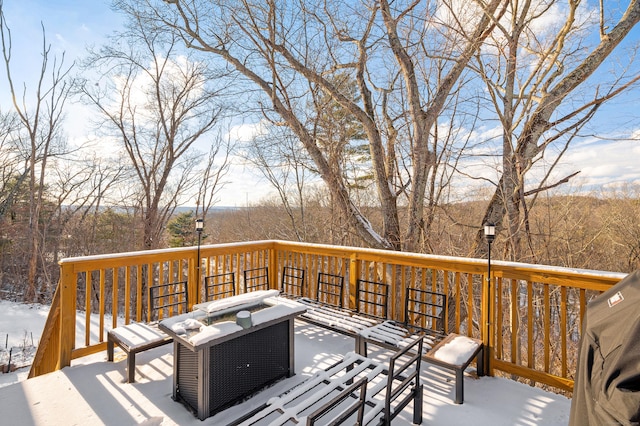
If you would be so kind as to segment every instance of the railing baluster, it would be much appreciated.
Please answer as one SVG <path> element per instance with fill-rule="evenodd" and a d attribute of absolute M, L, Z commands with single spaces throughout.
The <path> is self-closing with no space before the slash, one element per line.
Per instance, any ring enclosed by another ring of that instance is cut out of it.
<path fill-rule="evenodd" d="M 137 265 L 136 270 L 136 317 L 135 321 L 142 321 L 142 298 L 143 293 L 142 292 L 143 288 L 142 275 L 143 277 L 142 270 L 142 265 Z"/>
<path fill-rule="evenodd" d="M 100 269 L 99 296 L 99 331 L 98 335 L 99 337 L 98 341 L 103 343 L 104 339 L 104 330 L 105 302 L 106 304 L 105 295 L 105 291 L 106 269 L 102 268 L 104 269 Z"/>
<path fill-rule="evenodd" d="M 112 271 L 113 280 L 112 299 L 112 322 L 111 327 L 114 328 L 117 326 L 118 309 L 119 303 L 118 304 L 119 299 L 118 295 L 119 285 L 119 274 L 120 268 L 113 268 Z"/>
<path fill-rule="evenodd" d="M 130 307 L 131 295 L 131 270 L 128 264 L 125 269 L 125 281 L 124 302 L 125 324 L 130 324 L 130 311 L 131 305 Z M 116 323 L 114 321 L 114 328 L 116 327 Z M 115 317 L 113 318 L 118 320 Z"/>
<path fill-rule="evenodd" d="M 502 360 L 504 355 L 503 354 L 503 350 L 504 328 L 503 323 L 504 323 L 503 300 L 503 281 L 501 277 L 498 277 L 495 282 L 495 290 L 496 294 L 497 306 L 495 318 L 496 318 L 496 324 L 494 328 L 496 331 L 496 341 L 494 349 L 494 354 L 496 359 Z"/>
<path fill-rule="evenodd" d="M 455 326 L 458 331 L 460 329 L 461 321 L 461 298 L 462 300 L 461 293 L 461 273 L 456 271 L 455 276 L 455 282 L 456 288 L 455 299 L 456 315 Z"/>
<path fill-rule="evenodd" d="M 533 285 L 529 280 L 527 283 L 527 352 L 527 365 L 530 369 L 535 367 L 534 359 L 535 351 L 533 340 L 534 334 L 534 306 Z"/>
<path fill-rule="evenodd" d="M 543 287 L 544 309 L 544 371 L 548 373 L 550 370 L 550 346 L 551 324 L 550 301 L 549 285 L 544 283 Z"/>
<path fill-rule="evenodd" d="M 90 271 L 86 271 L 85 274 L 85 346 L 89 346 L 90 342 L 90 330 L 91 308 L 91 290 L 92 274 Z"/>
<path fill-rule="evenodd" d="M 517 344 L 519 339 L 519 308 L 518 304 L 519 300 L 518 293 L 518 285 L 517 280 L 513 279 L 511 281 L 511 294 L 510 298 L 511 314 L 511 322 L 510 326 L 511 334 L 511 363 L 516 363 L 519 358 L 518 353 L 519 349 Z"/>
<path fill-rule="evenodd" d="M 474 296 L 473 287 L 474 289 L 473 282 L 473 275 L 470 273 L 466 274 L 467 292 L 467 311 L 466 326 L 467 332 L 469 334 L 470 326 L 473 322 L 473 309 L 475 305 L 474 300 L 475 300 Z"/>
<path fill-rule="evenodd" d="M 562 352 L 561 364 L 562 368 L 561 373 L 561 377 L 567 377 L 567 287 L 561 287 L 561 316 L 560 320 L 561 334 L 561 344 Z"/>

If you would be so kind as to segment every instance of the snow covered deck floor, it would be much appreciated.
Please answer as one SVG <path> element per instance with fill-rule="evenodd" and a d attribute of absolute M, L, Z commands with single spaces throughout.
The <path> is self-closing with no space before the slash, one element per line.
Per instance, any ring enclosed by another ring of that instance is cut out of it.
<path fill-rule="evenodd" d="M 354 350 L 354 339 L 297 321 L 296 326 L 296 376 L 280 382 L 249 400 L 203 421 L 198 420 L 181 404 L 172 400 L 172 344 L 137 355 L 136 383 L 126 384 L 125 358 L 116 351 L 116 363 L 106 363 L 106 352 L 75 361 L 70 368 L 0 388 L 0 401 L 1 423 L 9 425 L 71 425 L 75 424 L 106 425 L 222 425 L 307 377 L 318 369 L 324 368 L 341 358 L 344 353 Z M 465 398 L 463 406 L 453 404 L 454 381 L 451 373 L 423 363 L 422 379 L 425 386 L 423 425 L 540 425 L 551 426 L 568 424 L 570 399 L 506 379 L 465 375 Z M 409 406 L 395 425 L 411 424 L 411 410 Z M 390 353 L 371 347 L 369 357 L 388 358 Z"/>

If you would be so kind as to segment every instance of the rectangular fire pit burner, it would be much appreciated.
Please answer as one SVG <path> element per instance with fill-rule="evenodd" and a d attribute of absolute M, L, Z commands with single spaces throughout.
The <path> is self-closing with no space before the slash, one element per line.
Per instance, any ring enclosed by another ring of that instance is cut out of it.
<path fill-rule="evenodd" d="M 268 290 L 248 293 L 194 306 L 195 311 L 162 321 L 159 327 L 174 338 L 174 364 L 173 399 L 182 403 L 201 420 L 227 408 L 280 379 L 294 375 L 294 318 L 305 311 L 304 305 L 278 297 L 278 290 Z M 250 326 L 244 328 L 236 323 L 236 314 L 242 311 L 250 312 Z"/>

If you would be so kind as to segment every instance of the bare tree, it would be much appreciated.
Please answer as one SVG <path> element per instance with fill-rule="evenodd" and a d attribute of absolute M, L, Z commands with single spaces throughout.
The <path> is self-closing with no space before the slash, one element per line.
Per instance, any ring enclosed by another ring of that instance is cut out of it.
<path fill-rule="evenodd" d="M 164 5 L 144 0 L 122 0 L 116 6 L 144 20 L 150 32 L 170 28 L 182 37 L 187 46 L 210 54 L 225 61 L 264 93 L 263 111 L 273 122 L 288 126 L 303 145 L 349 226 L 371 247 L 412 250 L 418 248 L 423 222 L 425 194 L 436 157 L 430 146 L 434 126 L 452 90 L 458 83 L 467 63 L 490 33 L 501 0 L 472 2 L 478 19 L 474 28 L 468 32 L 459 31 L 460 37 L 441 58 L 448 57 L 445 66 L 436 70 L 441 76 L 433 86 L 434 76 L 416 72 L 417 64 L 425 58 L 415 48 L 423 37 L 435 36 L 443 27 L 426 25 L 438 19 L 431 5 L 423 2 L 327 2 L 263 2 L 171 1 Z M 313 126 L 320 111 L 309 111 L 310 99 L 317 88 L 357 120 L 368 142 L 377 198 L 382 214 L 382 229 L 377 231 L 350 192 L 345 177 L 335 172 L 326 149 L 321 144 Z M 377 96 L 393 91 L 396 95 L 388 98 L 401 103 L 397 115 L 403 117 L 402 128 L 393 125 L 393 117 L 379 107 Z M 334 81 L 336 76 L 346 74 L 356 82 L 358 93 L 355 97 Z M 406 226 L 401 227 L 399 209 L 408 203 Z M 403 147 L 396 146 L 399 131 L 407 141 Z M 398 173 L 409 173 L 402 183 Z"/>
<path fill-rule="evenodd" d="M 502 155 L 501 174 L 491 201 L 484 214 L 483 223 L 491 222 L 504 231 L 507 242 L 505 256 L 513 260 L 536 259 L 530 239 L 528 212 L 536 194 L 566 182 L 578 172 L 553 180 L 551 173 L 570 143 L 603 103 L 633 86 L 640 78 L 640 71 L 629 71 L 626 75 L 612 75 L 607 82 L 601 75 L 599 84 L 591 84 L 589 80 L 640 20 L 640 2 L 632 0 L 623 14 L 615 21 L 605 23 L 605 3 L 600 3 L 600 19 L 589 22 L 585 14 L 589 6 L 577 1 L 567 3 L 553 2 L 533 2 L 511 3 L 505 19 L 498 22 L 495 31 L 483 52 L 478 54 L 476 69 L 486 84 L 490 98 L 502 127 Z M 547 148 L 555 145 L 559 154 L 552 160 L 547 159 L 547 172 L 533 188 L 527 188 L 528 175 L 537 162 L 542 161 Z M 481 231 L 476 236 L 476 255 L 481 255 L 486 248 Z M 589 47 L 586 40 L 596 27 L 600 35 L 600 42 Z M 555 26 L 548 16 L 561 11 L 564 21 Z M 529 255 L 525 257 L 523 240 L 526 236 Z"/>
<path fill-rule="evenodd" d="M 104 158 L 95 154 L 83 155 L 81 150 L 75 152 L 76 161 L 57 161 L 52 165 L 50 191 L 55 198 L 56 214 L 46 227 L 51 229 L 49 238 L 51 242 L 50 253 L 54 263 L 57 264 L 59 255 L 74 256 L 103 253 L 100 247 L 101 242 L 96 232 L 97 220 L 106 204 L 110 204 L 110 198 L 114 188 L 124 183 L 125 169 L 123 165 L 116 162 L 109 158 Z M 121 249 L 127 245 L 121 244 Z"/>
<path fill-rule="evenodd" d="M 129 32 L 120 35 L 114 39 L 112 44 L 92 53 L 86 65 L 104 73 L 100 83 L 85 83 L 82 88 L 83 96 L 100 111 L 104 119 L 99 126 L 108 131 L 110 136 L 120 141 L 129 159 L 134 177 L 141 187 L 136 203 L 140 208 L 144 228 L 143 247 L 147 249 L 160 247 L 165 225 L 183 196 L 200 185 L 200 173 L 196 173 L 200 158 L 194 147 L 196 141 L 203 139 L 219 120 L 222 109 L 217 103 L 218 97 L 210 82 L 215 76 L 208 74 L 205 64 L 179 51 L 175 36 L 164 33 L 151 34 L 144 31 L 139 20 L 133 19 Z M 209 158 L 213 159 L 219 146 L 215 139 Z M 210 194 L 215 188 L 208 188 Z"/>
<path fill-rule="evenodd" d="M 196 198 L 196 206 L 195 217 L 206 217 L 213 205 L 219 201 L 217 197 L 219 192 L 226 184 L 225 177 L 229 171 L 231 147 L 230 141 L 219 134 L 214 137 L 215 138 L 210 147 L 205 165 L 199 169 L 200 180 Z"/>
<path fill-rule="evenodd" d="M 276 190 L 294 233 L 298 241 L 308 241 L 308 226 L 306 214 L 306 205 L 305 193 L 308 176 L 312 173 L 309 169 L 309 159 L 305 156 L 297 138 L 287 130 L 279 128 L 272 131 L 265 131 L 266 135 L 258 135 L 252 138 L 247 144 L 245 159 L 258 168 L 266 179 Z"/>
<path fill-rule="evenodd" d="M 464 2 L 446 0 L 438 2 L 389 1 L 261 2 L 245 1 L 229 3 L 210 0 L 155 2 L 144 0 L 121 0 L 116 5 L 143 20 L 149 33 L 170 29 L 182 37 L 186 45 L 226 62 L 246 79 L 248 87 L 262 90 L 261 113 L 274 124 L 287 126 L 301 142 L 349 226 L 368 246 L 416 251 L 429 246 L 426 238 L 444 188 L 450 181 L 452 170 L 463 170 L 457 163 L 466 144 L 475 142 L 455 132 L 459 123 L 452 114 L 477 115 L 484 120 L 498 118 L 505 131 L 504 144 L 513 143 L 503 157 L 501 181 L 484 220 L 496 222 L 502 230 L 502 218 L 507 218 L 514 252 L 521 252 L 518 232 L 526 213 L 523 178 L 533 163 L 555 141 L 567 142 L 591 117 L 597 106 L 636 80 L 623 80 L 595 91 L 592 99 L 573 109 L 559 108 L 582 82 L 589 77 L 635 24 L 635 0 L 609 33 L 601 24 L 602 42 L 591 51 L 573 51 L 568 37 L 573 32 L 578 2 L 572 2 L 567 9 L 551 9 L 552 2 L 517 4 L 499 0 Z M 332 165 L 332 150 L 338 146 L 324 143 L 316 125 L 326 103 L 312 101 L 317 93 L 327 96 L 358 122 L 368 143 L 370 163 L 382 219 L 380 228 L 374 226 L 349 187 L 348 179 Z M 465 104 L 480 90 L 477 78 L 469 73 L 470 65 L 476 69 L 495 70 L 499 79 L 484 81 L 499 108 L 491 115 L 477 104 L 464 112 Z M 535 19 L 558 13 L 565 15 L 565 26 L 546 43 L 536 39 Z M 537 50 L 532 70 L 517 61 L 512 72 L 503 68 L 529 48 Z M 335 83 L 342 74 L 356 82 L 357 96 L 349 91 L 350 86 Z M 557 185 L 549 175 L 534 192 Z M 507 59 L 490 64 L 496 50 Z"/>
<path fill-rule="evenodd" d="M 50 161 L 55 157 L 63 155 L 67 150 L 62 131 L 63 113 L 65 105 L 70 93 L 71 84 L 68 78 L 72 66 L 64 65 L 64 53 L 61 60 L 51 55 L 51 46 L 47 43 L 45 31 L 43 26 L 41 67 L 38 73 L 33 96 L 28 95 L 26 83 L 21 90 L 14 82 L 14 72 L 12 68 L 12 33 L 7 25 L 1 2 L 0 3 L 0 31 L 4 66 L 7 80 L 19 126 L 11 135 L 22 158 L 24 171 L 20 174 L 28 181 L 29 194 L 28 235 L 26 287 L 24 299 L 28 301 L 38 301 L 38 285 L 47 286 L 46 277 L 39 276 L 38 272 L 43 256 L 44 237 L 41 226 L 43 207 L 46 201 L 45 194 Z"/>
<path fill-rule="evenodd" d="M 0 110 L 0 220 L 1 222 L 12 204 L 17 192 L 29 174 L 29 171 L 22 168 L 21 156 L 18 154 L 16 145 L 13 137 L 19 126 L 16 113 L 2 113 Z"/>

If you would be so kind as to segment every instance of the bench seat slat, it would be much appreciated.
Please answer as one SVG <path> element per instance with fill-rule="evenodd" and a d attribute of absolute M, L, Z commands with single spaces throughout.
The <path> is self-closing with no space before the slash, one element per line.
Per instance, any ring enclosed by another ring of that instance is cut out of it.
<path fill-rule="evenodd" d="M 350 336 L 355 337 L 361 331 L 378 324 L 386 319 L 388 292 L 388 284 L 358 279 L 356 290 L 356 309 L 349 309 L 342 306 L 342 301 L 344 280 L 342 276 L 323 273 L 319 273 L 316 298 L 312 299 L 304 297 L 297 300 L 306 305 L 308 309 L 300 318 L 316 325 Z M 378 316 L 372 309 L 382 311 L 382 316 Z"/>
<path fill-rule="evenodd" d="M 304 298 L 297 300 L 306 305 L 308 310 L 302 315 L 302 319 L 308 319 L 314 322 L 329 328 L 334 328 L 340 331 L 344 334 L 350 334 L 354 335 L 359 331 L 373 326 L 377 324 L 377 320 L 359 315 L 349 311 L 336 309 L 331 307 L 322 305 L 309 299 Z"/>
<path fill-rule="evenodd" d="M 127 346 L 131 350 L 135 350 L 150 344 L 159 343 L 167 339 L 168 338 L 167 334 L 158 329 L 156 326 L 144 323 L 132 323 L 123 327 L 118 327 L 112 330 L 111 333 L 121 343 Z"/>

